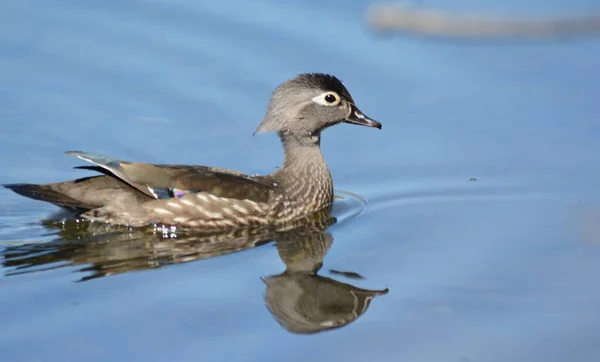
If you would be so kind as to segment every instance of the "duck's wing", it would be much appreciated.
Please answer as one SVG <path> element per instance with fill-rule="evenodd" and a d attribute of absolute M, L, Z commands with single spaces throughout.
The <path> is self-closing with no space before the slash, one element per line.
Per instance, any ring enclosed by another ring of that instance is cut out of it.
<path fill-rule="evenodd" d="M 91 163 L 99 167 L 130 185 L 141 192 L 155 199 L 163 199 L 181 196 L 188 193 L 205 192 L 221 197 L 259 202 L 267 202 L 272 191 L 276 190 L 277 184 L 268 177 L 254 177 L 232 170 L 203 166 L 171 165 L 164 165 L 130 162 L 124 161 L 101 155 L 78 151 L 69 151 L 67 154 Z"/>

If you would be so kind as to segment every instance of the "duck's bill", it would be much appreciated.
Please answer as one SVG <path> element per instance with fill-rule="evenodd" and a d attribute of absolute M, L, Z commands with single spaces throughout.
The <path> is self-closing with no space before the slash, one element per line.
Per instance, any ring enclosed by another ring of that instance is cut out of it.
<path fill-rule="evenodd" d="M 351 107 L 351 111 L 349 115 L 344 119 L 344 122 L 359 125 L 370 127 L 374 127 L 380 129 L 382 128 L 382 124 L 379 122 L 370 118 L 360 111 L 356 106 L 352 104 Z"/>

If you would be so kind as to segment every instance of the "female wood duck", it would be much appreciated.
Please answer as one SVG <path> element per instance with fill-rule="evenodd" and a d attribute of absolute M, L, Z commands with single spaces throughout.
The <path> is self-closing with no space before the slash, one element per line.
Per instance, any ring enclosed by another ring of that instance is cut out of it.
<path fill-rule="evenodd" d="M 333 187 L 331 175 L 320 149 L 320 135 L 325 128 L 343 122 L 379 128 L 383 127 L 380 123 L 366 116 L 356 107 L 350 94 L 341 81 L 331 74 L 301 74 L 277 87 L 273 93 L 265 117 L 254 134 L 276 131 L 282 140 L 285 155 L 284 164 L 275 173 L 263 176 L 252 176 L 231 170 L 204 166 L 158 165 L 123 161 L 100 155 L 76 151 L 66 153 L 95 165 L 78 167 L 104 173 L 100 175 L 64 182 L 41 185 L 29 184 L 11 184 L 3 186 L 21 195 L 78 211 L 83 219 L 138 227 L 154 224 L 159 224 L 210 231 L 285 223 L 309 215 L 330 205 L 333 200 Z"/>

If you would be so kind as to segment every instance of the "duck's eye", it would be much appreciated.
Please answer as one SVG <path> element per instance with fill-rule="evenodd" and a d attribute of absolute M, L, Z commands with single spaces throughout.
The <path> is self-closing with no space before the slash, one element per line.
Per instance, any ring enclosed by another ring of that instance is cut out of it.
<path fill-rule="evenodd" d="M 337 97 L 333 94 L 331 93 L 327 93 L 324 98 L 326 102 L 332 104 L 336 102 L 337 101 Z"/>
<path fill-rule="evenodd" d="M 326 92 L 317 96 L 312 99 L 315 103 L 322 105 L 329 106 L 333 106 L 339 104 L 341 100 L 339 96 L 339 95 L 334 92 Z"/>

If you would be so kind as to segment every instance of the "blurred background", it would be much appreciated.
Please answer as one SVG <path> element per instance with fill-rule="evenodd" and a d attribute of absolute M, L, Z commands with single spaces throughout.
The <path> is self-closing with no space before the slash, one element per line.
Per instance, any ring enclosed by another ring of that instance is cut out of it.
<path fill-rule="evenodd" d="M 278 238 L 304 241 L 303 248 L 290 250 L 282 243 L 230 240 L 226 247 L 207 250 L 208 241 L 151 238 L 117 230 L 96 230 L 44 221 L 58 208 L 0 190 L 0 358 L 7 361 L 194 361 L 334 361 L 595 361 L 600 359 L 600 291 L 595 280 L 600 271 L 600 145 L 600 86 L 598 24 L 592 16 L 600 11 L 595 0 L 474 1 L 470 0 L 403 2 L 409 11 L 442 11 L 441 22 L 463 14 L 491 16 L 494 34 L 483 36 L 490 24 L 451 34 L 439 23 L 406 22 L 382 33 L 372 10 L 380 2 L 331 0 L 326 2 L 152 0 L 44 1 L 20 0 L 0 4 L 0 183 L 62 181 L 87 175 L 64 150 L 83 150 L 133 161 L 221 166 L 251 173 L 270 173 L 281 164 L 283 154 L 277 135 L 251 136 L 264 114 L 270 92 L 282 82 L 302 72 L 328 72 L 343 80 L 361 110 L 384 125 L 381 131 L 343 125 L 325 131 L 321 144 L 339 195 L 333 211 L 338 223 L 319 225 L 312 232 Z M 309 292 L 300 316 L 315 329 L 303 336 L 288 327 L 271 298 L 292 293 L 264 280 L 292 268 L 298 255 L 324 267 L 310 281 L 299 277 L 288 282 Z M 531 37 L 523 25 L 504 21 L 500 27 L 493 26 L 493 17 L 514 19 L 589 17 L 565 38 L 551 23 L 538 25 Z M 329 294 L 348 296 L 346 308 L 327 311 Z M 441 31 L 427 33 L 428 24 Z"/>

